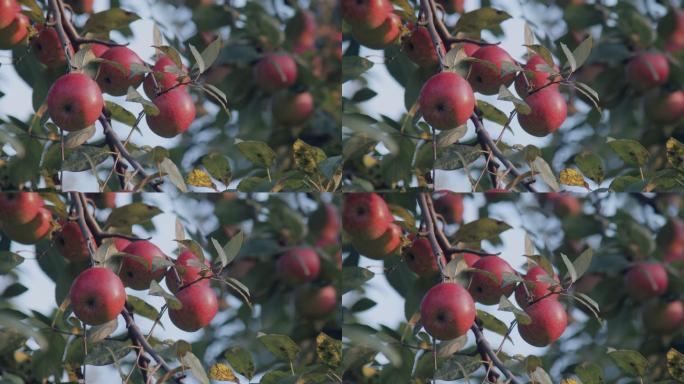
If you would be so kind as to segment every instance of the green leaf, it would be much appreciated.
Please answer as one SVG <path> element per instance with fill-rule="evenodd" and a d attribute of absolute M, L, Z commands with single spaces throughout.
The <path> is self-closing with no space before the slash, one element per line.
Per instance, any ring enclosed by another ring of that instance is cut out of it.
<path fill-rule="evenodd" d="M 187 193 L 187 186 L 183 177 L 175 163 L 169 158 L 164 158 L 159 166 L 159 171 L 166 174 L 173 185 L 174 184 L 182 193 Z"/>
<path fill-rule="evenodd" d="M 537 157 L 532 163 L 532 167 L 535 171 L 539 172 L 541 178 L 552 190 L 556 192 L 560 190 L 560 186 L 549 164 L 541 157 Z"/>
<path fill-rule="evenodd" d="M 149 294 L 153 296 L 158 296 L 163 298 L 170 309 L 174 309 L 177 310 L 182 308 L 182 303 L 172 294 L 163 289 L 156 280 L 152 280 L 150 284 L 149 290 Z"/>
<path fill-rule="evenodd" d="M 344 56 L 342 59 L 342 73 L 343 77 L 342 81 L 343 83 L 353 79 L 357 78 L 374 66 L 372 62 L 364 58 L 357 56 Z"/>
<path fill-rule="evenodd" d="M 434 164 L 434 168 L 444 170 L 457 170 L 469 165 L 478 159 L 482 154 L 481 148 L 468 145 L 463 145 L 455 144 L 443 149 L 438 150 L 438 156 L 437 160 Z"/>
<path fill-rule="evenodd" d="M 599 365 L 591 362 L 583 362 L 575 367 L 574 371 L 576 375 L 581 379 L 582 384 L 604 384 L 605 382 L 602 369 Z"/>
<path fill-rule="evenodd" d="M 504 127 L 508 121 L 508 116 L 503 112 L 497 108 L 493 105 L 482 100 L 477 100 L 477 106 L 483 113 L 483 117 L 488 120 L 496 123 Z"/>
<path fill-rule="evenodd" d="M 342 281 L 341 294 L 343 294 L 359 287 L 369 280 L 374 277 L 375 274 L 368 269 L 356 266 L 344 266 L 342 272 Z"/>
<path fill-rule="evenodd" d="M 573 264 L 568 258 L 565 254 L 561 253 L 560 255 L 567 270 L 567 276 L 569 276 L 570 277 L 572 282 L 574 282 L 577 280 L 578 276 Z"/>
<path fill-rule="evenodd" d="M 224 266 L 232 262 L 238 254 L 245 240 L 244 232 L 240 231 L 232 237 L 224 246 L 223 249 L 226 259 L 223 265 Z"/>
<path fill-rule="evenodd" d="M 12 252 L 6 251 L 0 251 L 0 274 L 6 274 L 13 270 L 16 267 L 23 263 L 24 258 L 18 254 Z"/>
<path fill-rule="evenodd" d="M 93 343 L 98 342 L 103 340 L 114 332 L 118 326 L 118 322 L 117 318 L 116 318 L 108 322 L 100 325 L 89 327 L 87 334 L 87 339 L 88 343 Z"/>
<path fill-rule="evenodd" d="M 261 334 L 256 337 L 267 349 L 270 352 L 279 359 L 289 361 L 294 361 L 299 351 L 299 347 L 288 335 L 272 334 Z"/>
<path fill-rule="evenodd" d="M 135 314 L 149 319 L 155 321 L 159 316 L 159 311 L 155 307 L 141 299 L 135 296 L 129 294 L 127 297 L 127 302 L 132 308 Z"/>
<path fill-rule="evenodd" d="M 504 84 L 500 86 L 497 98 L 499 100 L 508 101 L 513 103 L 516 110 L 519 113 L 526 115 L 531 113 L 531 109 L 527 103 L 521 99 L 512 94 Z"/>
<path fill-rule="evenodd" d="M 203 62 L 205 70 L 209 68 L 216 60 L 218 56 L 222 46 L 222 42 L 220 38 L 216 38 L 213 42 L 208 45 L 202 52 L 201 55 Z M 203 73 L 204 71 L 199 72 Z"/>
<path fill-rule="evenodd" d="M 250 380 L 254 377 L 256 370 L 251 353 L 250 351 L 239 346 L 234 346 L 229 348 L 224 352 L 224 356 L 228 361 L 233 369 Z"/>
<path fill-rule="evenodd" d="M 435 373 L 434 378 L 437 379 L 451 381 L 467 378 L 481 367 L 481 359 L 479 356 L 455 355 L 449 358 L 440 365 Z"/>
<path fill-rule="evenodd" d="M 553 382 L 550 377 L 548 373 L 541 367 L 539 365 L 534 371 L 530 373 L 530 379 L 531 379 L 533 383 L 542 384 L 553 384 Z"/>
<path fill-rule="evenodd" d="M 569 66 L 571 70 L 571 72 L 575 72 L 577 68 L 577 65 L 576 60 L 573 54 L 569 49 L 564 43 L 560 43 L 563 52 L 567 59 L 567 63 Z"/>
<path fill-rule="evenodd" d="M 649 154 L 646 148 L 642 144 L 635 140 L 627 139 L 612 139 L 608 138 L 608 144 L 615 153 L 627 164 L 637 166 L 642 166 L 646 164 Z"/>
<path fill-rule="evenodd" d="M 604 167 L 602 159 L 598 156 L 592 152 L 586 150 L 579 154 L 574 157 L 574 161 L 581 171 L 585 175 L 590 179 L 599 184 L 603 181 L 605 176 L 604 171 Z"/>
<path fill-rule="evenodd" d="M 188 351 L 185 354 L 182 359 L 183 363 L 190 368 L 190 370 L 193 375 L 200 383 L 205 384 L 209 384 L 210 382 L 206 372 L 200 360 L 193 353 Z"/>
<path fill-rule="evenodd" d="M 511 18 L 511 16 L 506 12 L 489 7 L 484 7 L 465 13 L 459 18 L 455 28 L 456 32 L 473 33 L 478 33 L 482 30 L 489 29 L 489 30 L 498 28 L 503 21 Z"/>
<path fill-rule="evenodd" d="M 110 340 L 104 340 L 104 341 L 88 345 L 88 352 L 83 363 L 96 366 L 105 366 L 113 364 L 121 359 L 129 353 L 133 351 L 130 342 L 126 341 Z"/>
<path fill-rule="evenodd" d="M 109 148 L 104 148 L 89 146 L 82 146 L 72 150 L 67 156 L 61 167 L 63 171 L 74 172 L 81 172 L 95 168 L 99 164 L 103 162 L 110 157 Z"/>
<path fill-rule="evenodd" d="M 266 168 L 270 168 L 275 160 L 276 156 L 275 152 L 265 143 L 260 141 L 239 141 L 235 145 L 241 153 L 251 162 L 256 165 Z"/>
<path fill-rule="evenodd" d="M 64 147 L 67 149 L 71 149 L 76 148 L 80 146 L 86 142 L 95 134 L 96 130 L 95 126 L 92 125 L 78 131 L 70 132 L 65 136 L 64 143 Z"/>
<path fill-rule="evenodd" d="M 135 13 L 118 8 L 112 8 L 107 10 L 93 14 L 89 18 L 86 22 L 84 28 L 83 33 L 89 32 L 97 34 L 105 34 L 112 30 L 117 30 L 126 28 L 133 22 L 141 18 Z"/>
<path fill-rule="evenodd" d="M 146 114 L 153 116 L 157 116 L 160 113 L 158 107 L 152 102 L 146 99 L 136 90 L 131 86 L 127 89 L 126 101 L 134 102 L 141 104 Z"/>
<path fill-rule="evenodd" d="M 512 227 L 502 221 L 489 218 L 484 218 L 471 222 L 467 223 L 460 227 L 454 236 L 454 243 L 462 242 L 467 243 L 472 243 L 494 238 L 505 231 L 512 228 Z"/>
<path fill-rule="evenodd" d="M 649 365 L 648 361 L 642 354 L 637 351 L 631 350 L 615 350 L 608 352 L 608 355 L 621 371 L 629 376 L 636 377 L 642 377 L 644 376 Z"/>
<path fill-rule="evenodd" d="M 589 268 L 591 264 L 593 256 L 593 250 L 590 248 L 588 248 L 578 256 L 572 263 L 574 268 L 576 272 L 577 278 L 579 278 L 583 276 Z"/>
<path fill-rule="evenodd" d="M 577 68 L 581 67 L 585 62 L 589 56 L 593 47 L 593 39 L 591 35 L 590 35 L 578 46 L 574 49 L 572 54 L 575 60 L 575 64 Z"/>
<path fill-rule="evenodd" d="M 440 132 L 437 137 L 437 146 L 441 148 L 449 146 L 457 142 L 467 133 L 467 125 L 465 124 L 458 127 Z"/>
<path fill-rule="evenodd" d="M 228 159 L 224 156 L 217 153 L 213 153 L 204 156 L 200 159 L 202 164 L 212 177 L 218 180 L 225 185 L 229 184 L 232 178 L 232 172 L 230 164 Z"/>
<path fill-rule="evenodd" d="M 671 167 L 681 172 L 684 172 L 684 145 L 679 141 L 673 137 L 670 137 L 666 143 L 666 152 L 668 163 Z"/>
<path fill-rule="evenodd" d="M 116 103 L 109 101 L 105 101 L 106 108 L 109 112 L 113 120 L 117 121 L 132 127 L 135 125 L 137 119 L 135 115 L 127 110 L 123 107 Z"/>
<path fill-rule="evenodd" d="M 135 202 L 130 204 L 113 209 L 106 221 L 105 227 L 129 227 L 135 224 L 144 224 L 150 221 L 155 216 L 163 212 L 159 208 L 139 202 Z"/>
<path fill-rule="evenodd" d="M 22 284 L 17 282 L 16 282 L 6 287 L 2 294 L 1 293 L 0 297 L 5 298 L 12 298 L 20 295 L 24 293 L 29 289 Z"/>
<path fill-rule="evenodd" d="M 484 328 L 488 330 L 496 333 L 502 336 L 506 335 L 508 331 L 508 326 L 502 321 L 487 312 L 477 309 L 477 318 L 481 321 Z"/>
<path fill-rule="evenodd" d="M 199 52 L 192 44 L 188 44 L 195 61 L 195 63 L 192 68 L 193 70 L 196 69 L 200 72 L 198 73 L 203 73 L 206 69 L 202 55 Z"/>
<path fill-rule="evenodd" d="M 512 304 L 512 303 L 509 299 L 502 295 L 499 300 L 498 310 L 513 313 L 517 321 L 521 324 L 526 325 L 530 324 L 532 320 L 526 312 Z"/>

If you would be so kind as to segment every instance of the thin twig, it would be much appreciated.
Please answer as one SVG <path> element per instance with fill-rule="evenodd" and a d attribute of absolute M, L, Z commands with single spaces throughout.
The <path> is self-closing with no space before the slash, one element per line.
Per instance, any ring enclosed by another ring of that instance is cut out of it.
<path fill-rule="evenodd" d="M 471 326 L 471 331 L 473 332 L 478 351 L 485 354 L 491 361 L 508 380 L 513 384 L 522 384 L 522 382 L 503 364 L 494 351 L 489 343 L 486 339 L 481 329 L 476 323 Z"/>

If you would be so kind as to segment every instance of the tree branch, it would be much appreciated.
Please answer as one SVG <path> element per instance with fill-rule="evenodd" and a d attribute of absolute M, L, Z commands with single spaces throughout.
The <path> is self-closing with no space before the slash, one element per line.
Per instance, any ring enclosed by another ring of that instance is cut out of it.
<path fill-rule="evenodd" d="M 437 264 L 439 268 L 442 279 L 446 276 L 442 262 L 445 258 L 442 249 L 439 244 L 435 232 L 435 222 L 434 218 L 431 214 L 427 201 L 432 198 L 427 193 L 421 192 L 419 195 L 419 203 L 428 234 L 428 238 L 430 242 L 433 252 L 435 255 Z"/>
<path fill-rule="evenodd" d="M 513 384 L 522 384 L 522 382 L 516 378 L 510 370 L 503 364 L 494 351 L 484 336 L 483 332 L 478 324 L 473 324 L 471 331 L 473 332 L 478 351 L 482 354 L 486 355 L 489 359 L 509 381 Z"/>
<path fill-rule="evenodd" d="M 434 0 L 420 0 L 421 7 L 421 11 L 425 14 L 427 22 L 427 27 L 430 35 L 437 54 L 439 65 L 440 72 L 446 67 L 445 60 L 446 52 L 443 43 L 437 30 L 435 24 L 435 17 L 432 8 L 432 6 L 428 3 Z"/>

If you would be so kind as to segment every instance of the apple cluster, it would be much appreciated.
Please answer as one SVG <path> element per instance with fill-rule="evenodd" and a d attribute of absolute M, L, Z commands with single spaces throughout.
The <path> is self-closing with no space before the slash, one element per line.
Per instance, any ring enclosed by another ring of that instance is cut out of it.
<path fill-rule="evenodd" d="M 522 338 L 531 345 L 543 347 L 559 339 L 567 326 L 567 312 L 558 299 L 561 289 L 560 280 L 553 270 L 547 270 L 538 265 L 533 266 L 522 276 L 504 259 L 495 255 L 481 256 L 465 252 L 450 257 L 463 259 L 470 276 L 465 287 L 455 282 L 444 281 L 434 286 L 425 294 L 420 307 L 422 323 L 425 328 L 434 338 L 442 340 L 454 339 L 466 333 L 474 323 L 476 315 L 475 302 L 487 305 L 499 304 L 501 298 L 515 294 L 516 301 L 531 321 L 518 323 L 518 330 Z M 440 280 L 440 267 L 430 240 L 422 234 L 408 234 L 409 243 L 403 246 L 401 226 L 393 223 L 394 219 L 385 201 L 376 193 L 353 193 L 345 196 L 343 211 L 343 228 L 350 237 L 352 245 L 359 253 L 374 259 L 382 259 L 402 255 L 407 267 L 422 279 Z M 435 192 L 434 208 L 446 223 L 461 223 L 463 219 L 463 196 L 444 191 Z M 446 265 L 449 260 L 443 255 L 440 264 Z"/>
<path fill-rule="evenodd" d="M 16 193 L 4 193 L 0 194 L 0 229 L 12 240 L 22 244 L 34 244 L 49 235 L 52 229 L 52 213 L 45 206 L 43 198 L 37 192 L 18 192 Z"/>
<path fill-rule="evenodd" d="M 382 49 L 394 42 L 399 38 L 402 32 L 402 21 L 398 14 L 393 13 L 393 8 L 392 3 L 388 0 L 342 0 L 342 12 L 344 20 L 352 27 L 352 34 L 358 42 L 372 49 Z"/>
<path fill-rule="evenodd" d="M 16 0 L 0 0 L 0 49 L 10 49 L 18 45 L 25 40 L 29 33 L 30 19 L 21 12 L 21 8 Z"/>

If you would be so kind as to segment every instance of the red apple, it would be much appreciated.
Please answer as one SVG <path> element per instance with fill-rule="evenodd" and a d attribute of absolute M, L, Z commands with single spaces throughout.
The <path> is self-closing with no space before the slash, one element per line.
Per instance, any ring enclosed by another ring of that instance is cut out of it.
<path fill-rule="evenodd" d="M 581 215 L 582 209 L 582 205 L 578 198 L 569 193 L 556 193 L 552 192 L 541 195 L 545 197 L 545 201 L 549 203 L 553 209 L 555 214 L 561 217 Z"/>
<path fill-rule="evenodd" d="M 664 335 L 676 333 L 684 324 L 684 304 L 678 300 L 667 302 L 652 301 L 645 304 L 642 314 L 645 328 L 654 333 Z"/>
<path fill-rule="evenodd" d="M 498 304 L 501 296 L 510 296 L 515 288 L 515 283 L 511 282 L 504 285 L 503 276 L 504 273 L 517 274 L 515 270 L 504 260 L 497 256 L 484 256 L 471 267 L 479 271 L 473 272 L 469 287 L 469 291 L 475 301 L 488 305 Z"/>
<path fill-rule="evenodd" d="M 320 260 L 319 256 L 313 249 L 301 247 L 296 247 L 287 251 L 277 260 L 276 267 L 277 273 L 281 280 L 290 285 L 298 285 L 312 281 L 318 277 L 320 270 Z"/>
<path fill-rule="evenodd" d="M 170 138 L 174 137 L 186 131 L 195 119 L 196 113 L 195 105 L 189 93 L 184 89 L 176 88 L 157 96 L 153 101 L 159 110 L 159 114 L 155 116 L 148 114 L 146 116 L 146 120 L 150 130 L 161 137 Z"/>
<path fill-rule="evenodd" d="M 273 98 L 272 112 L 275 120 L 279 123 L 288 126 L 294 126 L 302 124 L 312 115 L 314 108 L 314 102 L 312 94 L 307 91 L 298 93 L 294 93 L 286 90 L 284 90 L 277 93 Z"/>
<path fill-rule="evenodd" d="M 80 273 L 72 284 L 69 292 L 69 296 L 74 314 L 84 323 L 90 325 L 98 325 L 103 324 L 115 319 L 124 307 L 127 296 L 123 284 L 117 275 L 109 269 L 102 267 L 92 267 Z"/>
<path fill-rule="evenodd" d="M 341 221 L 336 206 L 330 203 L 322 203 L 319 207 L 313 214 L 311 218 L 314 222 L 319 224 L 317 227 L 312 229 L 318 237 L 320 242 L 328 243 L 322 246 L 338 243 L 341 229 Z"/>
<path fill-rule="evenodd" d="M 209 286 L 205 285 L 195 284 L 182 289 L 176 293 L 176 298 L 182 303 L 182 308 L 178 309 L 169 309 L 169 316 L 174 325 L 180 329 L 189 332 L 194 332 L 208 325 L 214 318 L 218 310 L 218 299 L 215 293 Z"/>
<path fill-rule="evenodd" d="M 352 238 L 351 242 L 355 249 L 361 254 L 371 259 L 380 260 L 384 259 L 394 254 L 400 249 L 402 230 L 398 224 L 390 223 L 385 233 L 376 239 L 370 240 Z"/>
<path fill-rule="evenodd" d="M 532 320 L 530 324 L 526 325 L 519 323 L 518 328 L 521 337 L 529 344 L 538 347 L 544 347 L 559 339 L 567 326 L 567 314 L 562 304 L 557 300 L 547 298 L 539 301 L 527 307 L 525 311 Z"/>
<path fill-rule="evenodd" d="M 543 137 L 554 132 L 560 127 L 567 117 L 567 105 L 563 96 L 555 89 L 549 87 L 530 94 L 524 99 L 531 110 L 529 114 L 518 113 L 517 115 L 519 124 L 528 134 L 539 137 Z"/>
<path fill-rule="evenodd" d="M 10 49 L 22 42 L 28 35 L 30 21 L 28 17 L 21 13 L 17 13 L 14 17 L 10 25 L 0 30 L 0 49 Z"/>
<path fill-rule="evenodd" d="M 360 26 L 356 26 L 352 28 L 352 35 L 360 44 L 372 49 L 383 49 L 388 46 L 399 38 L 401 34 L 401 28 L 402 24 L 400 16 L 393 13 L 389 13 L 384 21 L 380 26 L 373 28 L 367 28 Z"/>
<path fill-rule="evenodd" d="M 442 216 L 448 224 L 461 223 L 463 222 L 463 212 L 464 208 L 463 203 L 463 195 L 461 194 L 455 193 L 443 190 L 436 193 L 433 199 L 434 207 L 436 212 Z"/>
<path fill-rule="evenodd" d="M 41 239 L 48 235 L 52 227 L 52 215 L 50 211 L 45 208 L 40 208 L 36 216 L 29 222 L 25 224 L 10 224 L 6 222 L 2 223 L 2 228 L 10 239 L 19 243 L 28 245 L 37 243 Z"/>
<path fill-rule="evenodd" d="M 475 106 L 475 99 L 472 88 L 467 81 L 457 73 L 449 72 L 441 72 L 431 77 L 423 86 L 420 92 L 419 101 L 420 109 L 423 114 L 424 119 L 434 128 L 440 130 L 452 129 L 457 127 L 466 123 L 472 114 Z"/>
<path fill-rule="evenodd" d="M 342 0 L 341 6 L 342 8 L 342 14 L 345 21 L 354 27 L 376 28 L 385 22 L 387 16 L 392 10 L 392 6 L 389 0 Z"/>
<path fill-rule="evenodd" d="M 559 68 L 555 64 L 551 67 L 540 55 L 534 55 L 528 59 L 528 61 L 523 68 L 524 72 L 520 72 L 515 79 L 515 88 L 518 95 L 525 98 L 530 90 L 536 90 L 545 86 L 548 88 L 552 88 L 558 91 L 559 85 L 557 84 L 550 84 L 557 80 L 553 74 L 559 73 Z M 548 71 L 552 69 L 552 73 Z"/>
<path fill-rule="evenodd" d="M 16 16 L 20 11 L 20 7 L 16 1 L 17 0 L 0 0 L 0 29 L 6 28 L 14 21 Z"/>
<path fill-rule="evenodd" d="M 431 278 L 436 276 L 440 273 L 436 257 L 433 251 L 430 241 L 424 237 L 414 238 L 410 248 L 406 251 L 405 259 L 408 267 L 421 278 Z M 442 264 L 446 265 L 446 259 L 442 256 Z"/>
<path fill-rule="evenodd" d="M 183 81 L 182 76 L 177 73 L 179 69 L 173 60 L 166 56 L 162 56 L 157 61 L 153 67 L 151 73 L 147 74 L 143 84 L 144 91 L 149 98 L 154 98 L 157 94 L 155 87 L 155 78 L 157 84 L 159 87 L 159 92 L 163 92 L 175 86 L 178 86 L 175 88 L 185 89 L 185 85 L 177 85 Z M 183 72 L 185 72 L 185 68 L 183 68 Z"/>
<path fill-rule="evenodd" d="M 665 55 L 654 52 L 645 52 L 632 57 L 625 68 L 627 80 L 632 87 L 638 91 L 644 91 L 664 84 L 667 82 L 669 74 L 669 64 Z"/>
<path fill-rule="evenodd" d="M 61 220 L 61 229 L 55 234 L 55 243 L 60 253 L 68 260 L 72 262 L 81 262 L 88 261 L 90 258 L 86 240 L 78 223 L 74 221 L 67 221 Z"/>
<path fill-rule="evenodd" d="M 351 236 L 359 239 L 370 240 L 377 239 L 385 233 L 389 225 L 394 219 L 387 205 L 382 197 L 375 193 L 352 193 L 345 194 L 343 206 L 342 222 L 344 230 Z"/>
<path fill-rule="evenodd" d="M 129 87 L 137 88 L 143 80 L 145 74 L 141 72 L 133 73 L 131 69 L 132 65 L 136 65 L 140 68 L 144 67 L 145 63 L 135 52 L 128 48 L 123 46 L 117 46 L 110 48 L 103 53 L 100 58 L 117 64 L 113 65 L 105 61 L 101 64 L 96 77 L 97 82 L 102 90 L 102 92 L 115 96 L 121 96 L 126 94 Z"/>
<path fill-rule="evenodd" d="M 637 302 L 641 302 L 661 295 L 666 292 L 668 285 L 668 279 L 667 272 L 663 264 L 657 263 L 650 263 L 644 262 L 631 267 L 624 277 L 625 290 L 630 297 Z"/>
<path fill-rule="evenodd" d="M 56 29 L 52 27 L 46 27 L 41 24 L 37 26 L 38 35 L 35 38 L 31 39 L 31 49 L 33 53 L 39 61 L 48 67 L 61 67 L 66 65 L 66 58 L 64 49 L 61 44 Z M 72 46 L 68 44 L 68 48 L 72 57 L 74 52 Z"/>
<path fill-rule="evenodd" d="M 139 240 L 130 243 L 122 252 L 128 254 L 123 257 L 119 271 L 119 275 L 124 285 L 135 290 L 143 290 L 148 289 L 152 280 L 159 281 L 163 278 L 166 272 L 166 268 L 153 265 L 154 258 L 167 259 L 167 256 L 154 244 L 146 240 Z"/>
<path fill-rule="evenodd" d="M 418 26 L 412 30 L 411 34 L 403 38 L 403 48 L 410 60 L 422 67 L 435 67 L 439 63 L 436 51 L 432 41 L 431 37 L 427 28 L 423 26 Z"/>
<path fill-rule="evenodd" d="M 293 48 L 293 51 L 299 53 L 311 51 L 315 50 L 316 28 L 316 22 L 314 14 L 307 10 L 300 9 L 288 23 L 285 30 L 288 40 Z"/>
<path fill-rule="evenodd" d="M 281 54 L 273 53 L 265 56 L 257 62 L 254 68 L 254 81 L 265 93 L 273 93 L 278 90 L 286 88 L 294 84 L 297 78 L 297 66 L 295 61 L 290 54 Z"/>
<path fill-rule="evenodd" d="M 48 93 L 47 104 L 48 102 L 48 112 L 50 117 L 56 125 L 66 131 L 76 131 L 84 129 L 96 122 L 101 114 L 104 104 L 104 100 L 98 84 L 85 74 L 73 72 L 62 76 L 53 84 Z"/>
<path fill-rule="evenodd" d="M 19 192 L 13 193 L 9 192 L 0 194 L 0 220 L 6 224 L 26 224 L 35 218 L 40 210 L 44 205 L 42 197 L 37 192 Z"/>
<path fill-rule="evenodd" d="M 550 277 L 546 270 L 539 266 L 535 266 L 527 272 L 523 279 L 524 283 L 519 283 L 515 290 L 515 295 L 516 301 L 522 308 L 526 308 L 530 303 L 545 297 L 548 298 L 557 299 L 560 291 L 560 286 L 559 284 L 553 287 L 550 283 L 542 279 L 538 279 L 542 276 Z M 552 278 L 557 282 L 561 283 L 558 277 L 555 273 Z"/>
<path fill-rule="evenodd" d="M 328 285 L 320 288 L 309 285 L 307 285 L 297 289 L 295 293 L 295 305 L 299 313 L 304 316 L 316 319 L 324 318 L 337 310 L 337 294 L 334 285 Z"/>
<path fill-rule="evenodd" d="M 207 266 L 203 273 L 203 269 L 195 264 L 197 263 L 201 263 L 199 258 L 193 253 L 186 250 L 181 253 L 174 263 L 175 267 L 169 268 L 166 272 L 166 282 L 167 286 L 171 292 L 176 293 L 181 286 L 188 284 L 196 285 L 194 284 L 209 285 L 210 279 L 202 277 L 209 277 L 212 275 L 209 262 L 205 259 L 203 264 Z M 180 277 L 180 284 L 178 278 L 178 277 Z"/>
<path fill-rule="evenodd" d="M 445 340 L 454 339 L 465 334 L 473 324 L 476 316 L 476 310 L 475 305 L 471 296 L 462 286 L 454 283 L 440 283 L 431 288 L 426 294 L 423 299 L 420 306 L 421 321 L 427 332 L 436 339 Z"/>
<path fill-rule="evenodd" d="M 684 115 L 684 92 L 680 90 L 669 92 L 660 92 L 656 94 L 648 96 L 645 101 L 645 112 L 647 117 L 652 121 L 659 124 L 667 124 L 674 123 L 681 119 Z"/>
<path fill-rule="evenodd" d="M 515 66 L 515 60 L 503 49 L 495 45 L 488 45 L 480 48 L 470 56 L 483 62 L 475 61 L 472 63 L 468 79 L 474 91 L 487 95 L 493 95 L 498 93 L 501 85 L 508 87 L 513 81 L 515 77 L 515 73 L 511 72 L 504 74 L 502 71 L 503 63 L 508 63 Z"/>

